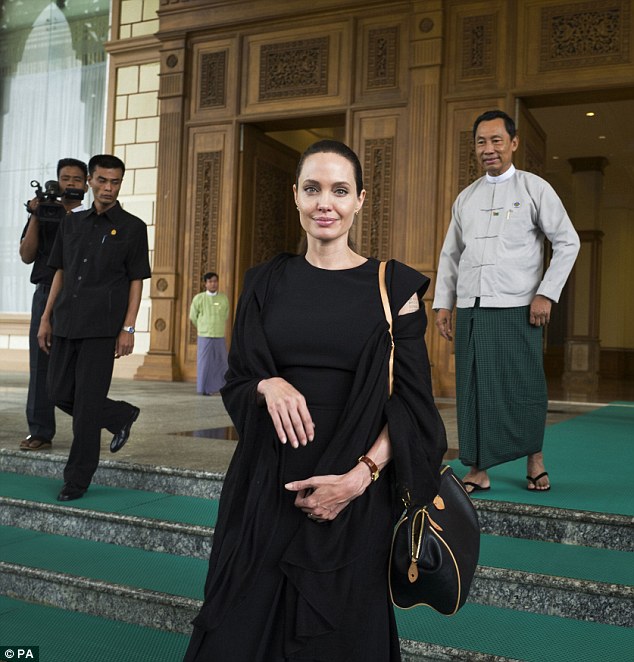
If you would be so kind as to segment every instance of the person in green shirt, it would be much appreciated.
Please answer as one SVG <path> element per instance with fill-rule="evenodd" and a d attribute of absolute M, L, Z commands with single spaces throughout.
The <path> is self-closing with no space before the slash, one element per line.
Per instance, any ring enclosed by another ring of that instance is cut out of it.
<path fill-rule="evenodd" d="M 227 351 L 225 339 L 225 331 L 226 323 L 229 313 L 229 304 L 227 296 L 219 291 L 219 279 L 218 274 L 210 272 L 203 275 L 205 290 L 193 298 L 190 309 L 190 319 L 197 329 L 197 393 L 203 395 L 216 395 L 225 383 L 225 374 L 227 370 Z"/>

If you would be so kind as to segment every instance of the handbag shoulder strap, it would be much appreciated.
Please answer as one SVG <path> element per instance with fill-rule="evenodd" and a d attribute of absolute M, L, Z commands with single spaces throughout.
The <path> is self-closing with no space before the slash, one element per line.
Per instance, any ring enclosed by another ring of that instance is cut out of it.
<path fill-rule="evenodd" d="M 395 347 L 392 329 L 392 315 L 387 291 L 385 275 L 386 269 L 386 262 L 381 261 L 379 265 L 378 277 L 379 281 L 379 287 L 385 316 L 389 326 L 389 331 L 391 339 L 391 348 L 389 362 L 389 395 L 391 396 L 393 389 L 393 375 L 394 353 Z"/>

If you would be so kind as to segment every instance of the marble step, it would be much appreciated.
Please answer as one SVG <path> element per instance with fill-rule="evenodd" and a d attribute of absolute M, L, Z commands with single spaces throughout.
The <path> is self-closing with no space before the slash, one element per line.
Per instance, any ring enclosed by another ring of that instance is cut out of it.
<path fill-rule="evenodd" d="M 93 480 L 94 484 L 206 498 L 219 498 L 225 474 L 125 462 L 106 459 L 101 459 Z M 27 452 L 10 449 L 0 449 L 0 471 L 29 475 L 49 477 L 62 481 L 63 469 L 67 459 L 65 456 L 44 452 Z"/>
<path fill-rule="evenodd" d="M 507 502 L 478 498 L 473 501 L 477 508 L 483 533 L 581 545 L 626 551 L 634 551 L 634 518 L 630 516 Z M 225 474 L 135 464 L 113 460 L 102 460 L 95 476 L 94 484 L 213 499 L 219 497 Z M 50 477 L 61 481 L 65 457 L 45 452 L 26 452 L 0 448 L 0 470 L 19 474 Z"/>
<path fill-rule="evenodd" d="M 170 632 L 183 636 L 182 651 L 191 632 L 191 621 L 196 615 L 200 606 L 200 601 L 153 592 L 131 589 L 126 586 L 116 585 L 75 577 L 62 573 L 47 573 L 0 562 L 0 576 L 10 576 L 14 583 L 4 582 L 8 589 L 5 595 L 32 604 L 34 595 L 38 595 L 38 604 L 48 608 L 55 607 L 67 614 L 57 618 L 72 618 L 72 613 L 81 613 L 113 621 L 122 621 L 126 624 Z M 400 642 L 403 662 L 419 662 L 440 661 L 455 662 L 467 660 L 474 662 L 517 662 L 514 658 L 483 653 L 440 644 L 401 638 Z M 172 658 L 163 658 L 161 650 L 156 650 L 154 659 L 158 662 L 173 662 Z M 92 623 L 92 629 L 99 628 L 99 621 Z"/>
<path fill-rule="evenodd" d="M 441 661 L 508 662 L 519 660 L 552 661 L 566 659 L 600 659 L 592 655 L 599 650 L 612 662 L 629 660 L 633 641 L 631 629 L 598 623 L 574 621 L 556 616 L 529 613 L 503 608 L 468 603 L 455 617 L 447 618 L 425 608 L 404 611 L 396 610 L 403 662 Z M 36 600 L 43 604 L 186 635 L 191 632 L 190 620 L 196 615 L 200 602 L 196 599 L 59 573 L 2 562 L 0 568 L 3 594 L 29 602 Z M 562 649 L 569 655 L 563 656 Z M 161 659 L 158 651 L 157 662 Z"/>
<path fill-rule="evenodd" d="M 482 533 L 593 547 L 634 552 L 634 517 L 626 515 L 614 514 L 490 500 L 479 498 L 474 500 L 480 523 Z"/>
<path fill-rule="evenodd" d="M 501 604 L 515 609 L 624 626 L 633 625 L 634 589 L 629 555 L 621 552 L 483 535 L 480 562 L 471 589 L 470 602 L 494 606 Z M 34 542 L 23 542 L 25 556 L 21 556 L 19 548 L 0 546 L 0 560 L 56 573 L 66 572 L 67 554 L 74 555 L 73 573 L 88 575 L 93 568 L 77 552 L 86 547 L 86 557 L 103 557 L 112 560 L 113 566 L 108 569 L 108 581 L 119 583 L 118 556 L 144 559 L 143 563 L 167 564 L 168 572 L 183 575 L 185 567 L 199 574 L 198 581 L 190 576 L 190 598 L 202 587 L 213 532 L 210 528 L 62 506 L 5 499 L 1 509 L 2 524 L 9 538 L 32 538 Z M 154 590 L 153 578 L 144 578 L 142 568 L 140 577 L 130 576 L 129 581 Z M 71 538 L 76 540 L 75 546 L 68 546 Z"/>
<path fill-rule="evenodd" d="M 187 557 L 208 560 L 211 549 L 214 528 L 210 527 L 109 512 L 4 497 L 0 497 L 0 526 L 22 527 L 27 522 L 29 529 L 44 533 L 57 534 L 62 532 L 67 536 L 100 542 L 128 546 L 155 552 L 166 552 Z"/>

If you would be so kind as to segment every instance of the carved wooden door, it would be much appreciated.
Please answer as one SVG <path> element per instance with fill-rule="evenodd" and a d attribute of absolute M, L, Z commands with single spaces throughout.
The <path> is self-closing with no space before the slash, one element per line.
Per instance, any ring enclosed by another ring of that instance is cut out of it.
<path fill-rule="evenodd" d="M 519 169 L 527 171 L 543 177 L 545 171 L 546 149 L 546 134 L 526 106 L 522 99 L 518 99 L 516 107 L 516 126 L 519 138 L 519 145 L 514 158 L 514 164 Z"/>
<path fill-rule="evenodd" d="M 241 291 L 244 274 L 247 269 L 285 251 L 296 252 L 301 235 L 301 229 L 294 201 L 292 187 L 295 181 L 295 171 L 301 154 L 271 138 L 254 126 L 245 124 L 242 128 L 240 155 L 240 203 L 238 219 L 236 274 L 236 293 Z"/>

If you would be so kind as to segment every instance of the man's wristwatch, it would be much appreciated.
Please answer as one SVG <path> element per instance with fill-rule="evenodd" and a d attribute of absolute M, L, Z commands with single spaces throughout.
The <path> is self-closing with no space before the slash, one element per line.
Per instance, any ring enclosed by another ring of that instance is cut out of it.
<path fill-rule="evenodd" d="M 135 333 L 135 329 L 134 326 L 125 326 L 121 329 L 124 331 L 128 333 L 133 334 Z"/>

